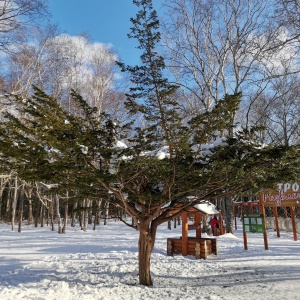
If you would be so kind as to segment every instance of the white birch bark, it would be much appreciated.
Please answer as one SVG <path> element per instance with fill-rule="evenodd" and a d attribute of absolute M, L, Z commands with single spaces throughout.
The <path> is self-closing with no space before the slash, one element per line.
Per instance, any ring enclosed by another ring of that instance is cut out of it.
<path fill-rule="evenodd" d="M 56 211 L 56 213 L 58 225 L 58 233 L 61 234 L 62 232 L 62 222 L 60 214 L 60 204 L 59 197 L 57 194 L 55 197 Z"/>

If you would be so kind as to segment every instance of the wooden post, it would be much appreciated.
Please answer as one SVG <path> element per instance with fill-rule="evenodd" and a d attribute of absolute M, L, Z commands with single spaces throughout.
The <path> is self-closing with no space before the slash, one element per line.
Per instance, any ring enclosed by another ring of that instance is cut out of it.
<path fill-rule="evenodd" d="M 267 233 L 266 222 L 266 218 L 265 209 L 264 205 L 262 205 L 261 209 L 263 217 L 263 223 L 264 231 L 263 236 L 264 234 L 264 240 L 265 250 L 269 250 L 268 245 Z"/>
<path fill-rule="evenodd" d="M 183 212 L 182 215 L 182 254 L 183 256 L 187 256 L 188 254 L 188 223 L 187 212 Z"/>
<path fill-rule="evenodd" d="M 275 219 L 275 223 L 276 227 L 277 237 L 280 237 L 280 231 L 278 219 L 278 215 L 277 206 L 274 206 L 273 209 L 273 211 Z"/>
<path fill-rule="evenodd" d="M 247 239 L 247 234 L 244 230 L 243 232 L 243 236 L 244 244 L 244 250 L 248 250 Z"/>
<path fill-rule="evenodd" d="M 293 231 L 294 241 L 297 241 L 297 232 L 295 219 L 295 215 L 294 211 L 295 207 L 290 207 L 291 216 Z"/>
<path fill-rule="evenodd" d="M 253 206 L 252 202 L 249 202 L 250 210 L 250 214 L 253 214 Z"/>
<path fill-rule="evenodd" d="M 196 232 L 196 236 L 197 238 L 201 238 L 201 217 L 200 212 L 196 212 L 195 215 L 195 224 L 197 225 Z"/>

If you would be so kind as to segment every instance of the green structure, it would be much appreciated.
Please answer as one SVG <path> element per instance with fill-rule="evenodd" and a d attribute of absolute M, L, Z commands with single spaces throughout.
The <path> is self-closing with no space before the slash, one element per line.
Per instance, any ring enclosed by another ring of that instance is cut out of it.
<path fill-rule="evenodd" d="M 254 214 L 252 215 L 244 215 L 243 218 L 243 231 L 246 232 L 259 233 L 263 233 L 264 231 L 264 224 L 263 215 Z"/>

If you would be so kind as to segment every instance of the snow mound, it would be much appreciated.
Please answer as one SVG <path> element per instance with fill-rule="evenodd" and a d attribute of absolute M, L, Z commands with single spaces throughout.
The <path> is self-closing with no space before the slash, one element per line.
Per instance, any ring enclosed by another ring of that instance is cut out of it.
<path fill-rule="evenodd" d="M 218 235 L 218 239 L 237 239 L 239 238 L 234 235 L 230 233 L 227 233 L 219 236 Z"/>

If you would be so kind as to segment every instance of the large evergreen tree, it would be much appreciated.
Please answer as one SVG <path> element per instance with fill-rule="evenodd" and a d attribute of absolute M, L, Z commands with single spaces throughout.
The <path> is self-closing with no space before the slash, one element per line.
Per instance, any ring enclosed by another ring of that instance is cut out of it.
<path fill-rule="evenodd" d="M 154 245 L 158 226 L 177 216 L 169 214 L 179 202 L 183 208 L 211 197 L 231 195 L 242 191 L 259 188 L 277 181 L 279 172 L 282 180 L 298 176 L 299 162 L 296 156 L 297 148 L 284 148 L 262 147 L 255 140 L 255 132 L 247 131 L 233 134 L 232 125 L 232 117 L 237 109 L 241 95 L 227 95 L 210 111 L 188 120 L 180 118 L 180 107 L 176 101 L 176 86 L 170 84 L 164 76 L 164 59 L 157 53 L 156 46 L 160 39 L 158 18 L 150 0 L 133 0 L 139 9 L 129 36 L 138 39 L 141 52 L 141 65 L 132 67 L 119 63 L 123 71 L 129 73 L 132 85 L 128 93 L 126 106 L 130 115 L 130 121 L 119 129 L 123 133 L 129 129 L 135 133 L 126 139 L 127 146 L 117 140 L 119 130 L 114 121 L 103 115 L 99 118 L 94 109 L 90 108 L 78 94 L 72 93 L 76 114 L 67 113 L 54 99 L 37 89 L 34 95 L 28 99 L 13 98 L 14 104 L 18 110 L 6 115 L 0 125 L 0 135 L 1 163 L 4 170 L 16 170 L 23 179 L 38 179 L 75 187 L 86 197 L 97 194 L 109 198 L 112 204 L 123 208 L 134 220 L 134 224 L 123 222 L 139 231 L 139 278 L 141 285 L 153 285 L 150 270 L 150 258 Z M 220 139 L 220 133 L 228 133 L 229 137 Z M 143 122 L 136 122 L 137 118 Z"/>

